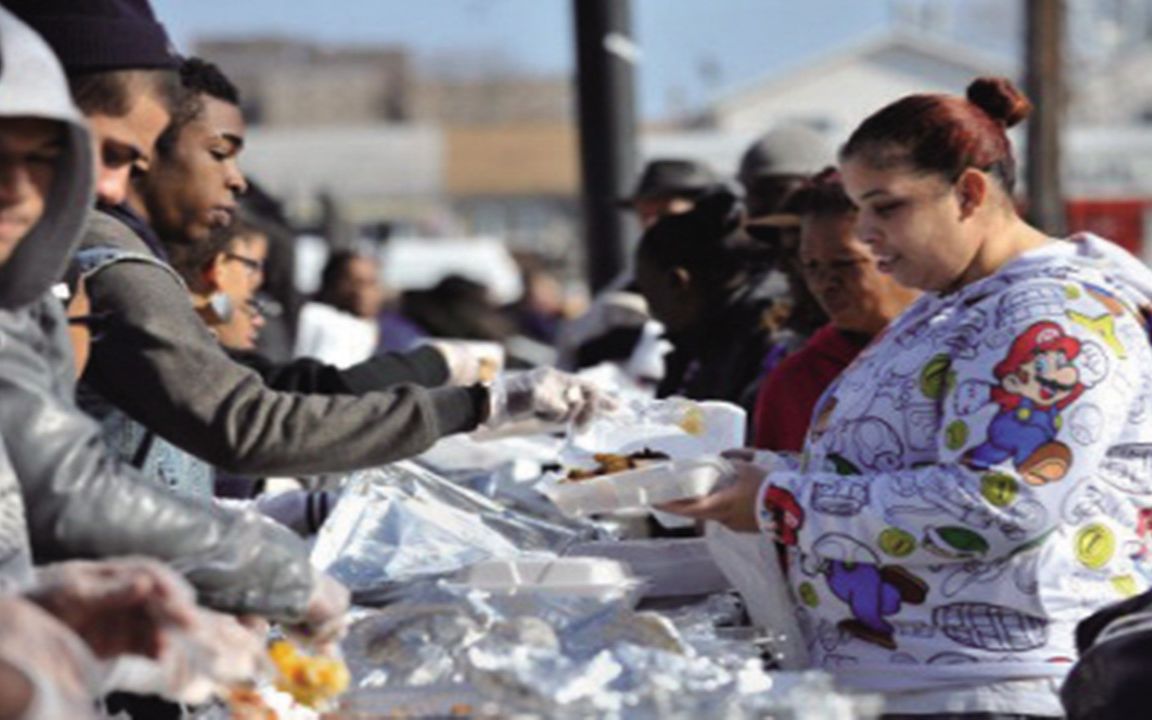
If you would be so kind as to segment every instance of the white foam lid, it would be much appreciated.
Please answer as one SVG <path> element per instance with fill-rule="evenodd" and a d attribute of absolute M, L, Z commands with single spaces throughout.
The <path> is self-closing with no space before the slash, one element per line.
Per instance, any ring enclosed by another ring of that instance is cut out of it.
<path fill-rule="evenodd" d="M 601 558 L 565 557 L 561 558 L 541 558 L 497 559 L 482 561 L 460 571 L 454 577 L 455 582 L 480 589 L 511 590 L 522 588 L 557 589 L 599 589 L 615 587 L 625 587 L 633 583 L 634 579 L 628 568 L 620 562 Z"/>

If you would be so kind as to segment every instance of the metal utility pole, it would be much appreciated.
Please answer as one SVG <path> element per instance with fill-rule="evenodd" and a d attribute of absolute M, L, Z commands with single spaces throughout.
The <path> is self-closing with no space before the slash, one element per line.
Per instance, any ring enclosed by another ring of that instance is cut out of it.
<path fill-rule="evenodd" d="M 1066 96 L 1063 78 L 1063 54 L 1065 11 L 1065 0 L 1025 0 L 1026 20 L 1026 91 L 1035 106 L 1027 128 L 1027 170 L 1028 214 L 1033 224 L 1051 235 L 1059 237 L 1065 234 L 1066 218 L 1061 178 L 1061 128 Z"/>
<path fill-rule="evenodd" d="M 636 157 L 636 119 L 633 68 L 638 53 L 631 37 L 631 0 L 572 0 L 576 36 L 579 128 L 588 280 L 594 291 L 603 288 L 621 271 L 625 263 L 625 217 L 614 201 L 625 195 L 635 173 Z"/>

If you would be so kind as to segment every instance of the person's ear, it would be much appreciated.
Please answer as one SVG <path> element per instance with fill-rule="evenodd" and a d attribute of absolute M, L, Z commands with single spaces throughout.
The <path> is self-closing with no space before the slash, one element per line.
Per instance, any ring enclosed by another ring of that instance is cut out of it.
<path fill-rule="evenodd" d="M 221 286 L 220 281 L 227 259 L 224 253 L 219 253 L 202 269 L 200 278 L 204 288 L 211 292 L 219 290 Z"/>
<path fill-rule="evenodd" d="M 989 189 L 989 179 L 986 174 L 974 168 L 967 168 L 960 176 L 956 183 L 961 219 L 968 219 L 986 202 Z"/>

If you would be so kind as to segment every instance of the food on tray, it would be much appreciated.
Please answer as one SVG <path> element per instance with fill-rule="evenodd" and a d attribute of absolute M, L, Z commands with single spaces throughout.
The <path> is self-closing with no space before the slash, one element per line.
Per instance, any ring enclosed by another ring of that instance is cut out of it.
<path fill-rule="evenodd" d="M 687 409 L 677 425 L 686 433 L 693 436 L 699 436 L 703 434 L 705 430 L 705 419 L 703 411 L 698 407 L 693 406 Z"/>
<path fill-rule="evenodd" d="M 654 463 L 667 461 L 671 459 L 667 454 L 647 448 L 625 455 L 609 453 L 599 453 L 592 456 L 598 467 L 591 469 L 571 469 L 564 480 L 576 482 L 600 476 L 613 474 L 641 468 Z"/>
<path fill-rule="evenodd" d="M 478 378 L 481 383 L 491 383 L 499 373 L 500 365 L 496 359 L 487 357 L 483 357 L 478 362 Z"/>
<path fill-rule="evenodd" d="M 266 703 L 264 698 L 259 691 L 251 687 L 235 687 L 229 692 L 227 700 L 230 717 L 236 720 L 278 720 L 278 714 Z"/>
<path fill-rule="evenodd" d="M 312 655 L 300 652 L 298 648 L 288 641 L 280 640 L 270 646 L 268 653 L 279 674 L 275 684 L 278 689 L 291 695 L 297 702 L 313 707 L 321 705 L 341 694 L 349 686 L 350 674 L 342 660 L 321 655 Z"/>

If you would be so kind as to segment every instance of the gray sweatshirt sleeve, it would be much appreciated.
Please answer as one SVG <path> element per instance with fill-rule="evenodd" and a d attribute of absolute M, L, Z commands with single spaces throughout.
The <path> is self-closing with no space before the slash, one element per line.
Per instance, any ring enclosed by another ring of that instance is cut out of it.
<path fill-rule="evenodd" d="M 257 373 L 229 359 L 193 310 L 186 291 L 167 269 L 145 262 L 117 262 L 86 278 L 93 311 L 112 315 L 102 338 L 93 344 L 89 365 L 83 380 L 113 404 L 172 443 L 228 472 L 253 475 L 304 474 L 344 471 L 383 464 L 418 454 L 444 435 L 472 429 L 479 423 L 486 400 L 485 389 L 451 387 L 428 390 L 409 383 L 359 396 L 301 394 L 269 390 Z"/>
<path fill-rule="evenodd" d="M 179 497 L 111 457 L 103 443 L 99 426 L 72 403 L 72 366 L 60 303 L 50 296 L 33 307 L 15 311 L 0 311 L 0 436 L 16 473 L 24 500 L 33 553 L 39 563 L 78 557 L 96 558 L 139 553 L 170 563 L 196 586 L 201 602 L 225 611 L 255 613 L 294 622 L 302 618 L 314 581 L 305 546 L 289 531 L 250 516 L 211 507 L 190 498 Z"/>

